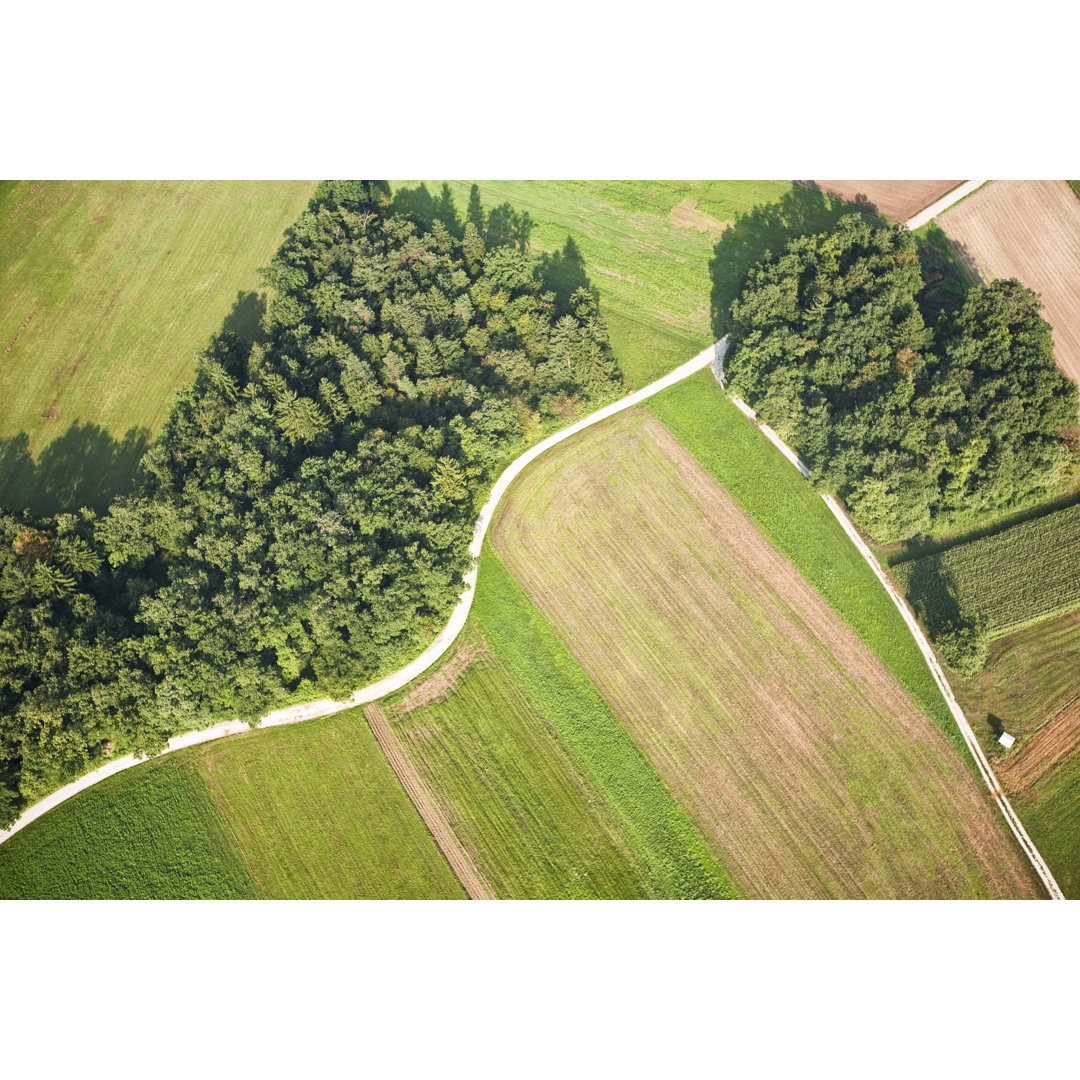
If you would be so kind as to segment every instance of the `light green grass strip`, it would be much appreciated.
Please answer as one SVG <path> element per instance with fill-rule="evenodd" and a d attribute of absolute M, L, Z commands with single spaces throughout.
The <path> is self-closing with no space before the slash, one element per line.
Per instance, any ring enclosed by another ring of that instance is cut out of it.
<path fill-rule="evenodd" d="M 924 660 L 894 604 L 816 491 L 740 412 L 720 389 L 711 371 L 707 369 L 649 400 L 645 405 L 753 519 L 771 543 L 786 555 L 866 644 L 960 750 L 965 761 L 974 767 L 960 734 Z"/>
<path fill-rule="evenodd" d="M 590 779 L 621 820 L 632 849 L 646 867 L 652 891 L 660 898 L 730 898 L 736 894 L 730 879 L 592 683 L 489 545 L 481 558 L 478 590 L 472 614 L 495 656 L 517 675 L 522 690 L 553 726 Z"/>
<path fill-rule="evenodd" d="M 230 738 L 201 747 L 197 762 L 208 787 L 228 821 L 247 865 L 266 898 L 395 899 L 465 898 L 463 890 L 388 763 L 359 708 L 334 716 Z"/>
<path fill-rule="evenodd" d="M 65 802 L 0 846 L 0 899 L 140 899 L 257 898 L 259 894 L 228 828 L 189 755 L 155 759 L 135 769 L 117 775 Z"/>
<path fill-rule="evenodd" d="M 1075 751 L 1038 783 L 1030 792 L 1013 800 L 1026 828 L 1068 900 L 1080 899 L 1080 754 Z"/>

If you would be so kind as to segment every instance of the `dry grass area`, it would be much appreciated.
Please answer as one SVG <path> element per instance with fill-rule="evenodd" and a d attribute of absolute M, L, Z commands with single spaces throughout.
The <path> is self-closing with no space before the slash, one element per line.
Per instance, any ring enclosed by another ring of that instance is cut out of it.
<path fill-rule="evenodd" d="M 937 219 L 962 260 L 985 279 L 1014 277 L 1043 296 L 1045 318 L 1053 327 L 1056 359 L 1061 370 L 1072 379 L 1080 379 L 1080 202 L 1065 181 L 995 181 L 984 186 Z"/>
<path fill-rule="evenodd" d="M 798 182 L 814 190 L 819 190 L 857 204 L 865 206 L 898 221 L 906 221 L 963 182 L 958 180 L 820 180 Z"/>
<path fill-rule="evenodd" d="M 740 893 L 749 897 L 876 897 L 1031 896 L 1037 893 L 1028 869 L 977 781 L 948 742 L 868 649 L 732 500 L 657 421 L 633 409 L 568 441 L 536 462 L 526 483 L 513 486 L 494 523 L 494 547 L 626 725 L 641 749 L 717 853 Z"/>
<path fill-rule="evenodd" d="M 703 233 L 719 236 L 733 223 L 729 221 L 720 221 L 698 209 L 698 201 L 693 198 L 686 198 L 669 212 L 669 222 L 681 228 L 692 228 Z"/>

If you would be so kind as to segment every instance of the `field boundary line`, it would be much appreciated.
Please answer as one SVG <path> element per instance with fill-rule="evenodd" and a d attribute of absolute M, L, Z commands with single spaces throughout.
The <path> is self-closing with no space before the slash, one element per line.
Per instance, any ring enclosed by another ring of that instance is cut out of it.
<path fill-rule="evenodd" d="M 355 691 L 346 700 L 323 699 L 275 710 L 261 717 L 254 727 L 238 720 L 224 721 L 201 730 L 172 737 L 158 756 L 206 742 L 252 730 L 287 725 L 328 716 L 373 702 L 406 685 L 435 664 L 449 649 L 465 625 L 475 593 L 479 558 L 483 542 L 497 505 L 510 484 L 525 467 L 544 452 L 590 426 L 634 406 L 705 368 L 719 364 L 721 369 L 728 339 L 726 335 L 688 361 L 641 389 L 597 410 L 527 449 L 506 468 L 496 481 L 477 519 L 469 549 L 474 565 L 462 576 L 465 587 L 446 625 L 422 653 L 398 671 Z M 139 764 L 148 758 L 133 753 L 111 761 L 58 789 L 25 810 L 9 829 L 0 830 L 0 844 L 56 806 L 113 775 Z"/>
<path fill-rule="evenodd" d="M 967 180 L 913 216 L 904 223 L 909 230 L 913 231 L 927 224 L 953 205 L 990 181 L 987 180 Z"/>
<path fill-rule="evenodd" d="M 434 796 L 407 755 L 402 749 L 381 708 L 372 702 L 364 710 L 364 715 L 382 751 L 417 812 L 434 839 L 469 898 L 473 900 L 495 900 L 497 896 L 482 874 L 469 852 L 462 845 Z"/>
<path fill-rule="evenodd" d="M 886 576 L 876 558 L 835 496 L 830 493 L 822 493 L 823 500 L 885 589 L 899 611 L 929 667 L 934 680 L 943 696 L 986 785 L 1024 853 L 1046 888 L 1051 899 L 1064 900 L 1064 895 L 1038 849 L 1027 832 L 1004 792 L 946 678 L 935 653 L 904 597 Z M 810 472 L 791 448 L 773 431 L 758 421 L 755 410 L 731 393 L 730 398 L 744 415 L 769 438 L 806 479 Z M 713 366 L 713 373 L 723 389 L 724 379 L 722 359 Z"/>

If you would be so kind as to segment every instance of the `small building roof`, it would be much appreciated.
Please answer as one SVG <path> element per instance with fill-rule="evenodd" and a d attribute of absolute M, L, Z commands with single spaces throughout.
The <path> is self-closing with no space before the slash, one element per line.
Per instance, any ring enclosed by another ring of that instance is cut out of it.
<path fill-rule="evenodd" d="M 1012 747 L 1016 739 L 1010 734 L 1004 731 L 998 739 L 999 744 L 1006 748 Z"/>

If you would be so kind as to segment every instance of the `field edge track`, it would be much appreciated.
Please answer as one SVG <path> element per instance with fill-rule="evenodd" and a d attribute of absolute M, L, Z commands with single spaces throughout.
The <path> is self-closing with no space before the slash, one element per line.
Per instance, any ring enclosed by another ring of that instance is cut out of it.
<path fill-rule="evenodd" d="M 495 900 L 496 895 L 469 853 L 460 842 L 432 792 L 424 782 L 415 766 L 402 749 L 381 708 L 373 702 L 364 709 L 364 715 L 375 738 L 408 797 L 470 899 L 475 900 Z"/>
<path fill-rule="evenodd" d="M 588 427 L 637 404 L 702 370 L 723 363 L 728 339 L 726 335 L 691 359 L 647 386 L 601 408 L 541 441 L 521 454 L 500 475 L 478 516 L 469 550 L 474 565 L 463 576 L 465 588 L 445 627 L 419 656 L 399 670 L 356 691 L 345 700 L 322 699 L 273 711 L 261 717 L 254 726 L 238 720 L 223 721 L 207 728 L 174 736 L 157 756 L 251 730 L 292 724 L 333 715 L 375 701 L 403 687 L 433 666 L 449 649 L 465 625 L 476 590 L 478 563 L 483 541 L 497 505 L 510 484 L 526 466 L 547 450 Z M 58 789 L 25 810 L 9 829 L 0 830 L 0 844 L 60 804 L 111 776 L 142 763 L 146 757 L 132 753 L 113 760 Z"/>

